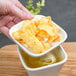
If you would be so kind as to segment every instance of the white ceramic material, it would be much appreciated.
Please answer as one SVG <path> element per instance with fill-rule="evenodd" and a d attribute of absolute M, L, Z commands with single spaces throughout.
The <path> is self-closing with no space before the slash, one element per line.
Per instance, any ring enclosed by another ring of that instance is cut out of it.
<path fill-rule="evenodd" d="M 37 68 L 29 68 L 26 64 L 26 62 L 25 62 L 21 53 L 22 50 L 18 47 L 17 48 L 18 53 L 21 61 L 22 63 L 22 64 L 26 70 L 29 76 L 58 76 L 61 69 L 63 65 L 66 61 L 67 59 L 67 55 L 62 47 L 63 46 L 59 46 L 56 48 L 60 48 L 58 50 L 60 51 L 62 56 L 63 60 L 57 63 L 56 63 L 49 65 Z"/>
<path fill-rule="evenodd" d="M 10 29 L 9 34 L 15 43 L 19 45 L 26 53 L 34 57 L 38 57 L 43 55 L 51 51 L 62 43 L 66 40 L 67 36 L 66 32 L 58 25 L 54 22 L 52 20 L 53 24 L 54 24 L 60 29 L 60 33 L 59 33 L 61 37 L 61 40 L 59 42 L 53 43 L 51 48 L 44 52 L 40 54 L 35 54 L 31 52 L 26 48 L 24 47 L 16 40 L 14 38 L 12 35 L 12 33 L 18 30 L 19 30 L 19 29 L 22 25 L 22 24 L 24 21 L 21 22 L 15 25 Z M 45 16 L 41 15 L 36 15 L 34 19 L 32 20 L 39 19 L 40 19 L 40 18 Z"/>

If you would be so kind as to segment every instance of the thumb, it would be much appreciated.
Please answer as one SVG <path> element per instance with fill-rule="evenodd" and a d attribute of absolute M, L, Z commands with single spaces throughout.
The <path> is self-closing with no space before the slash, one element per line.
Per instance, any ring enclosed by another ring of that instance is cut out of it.
<path fill-rule="evenodd" d="M 16 6 L 14 4 L 11 9 L 11 13 L 21 18 L 22 19 L 32 19 L 33 17 L 31 13 L 25 12 Z"/>

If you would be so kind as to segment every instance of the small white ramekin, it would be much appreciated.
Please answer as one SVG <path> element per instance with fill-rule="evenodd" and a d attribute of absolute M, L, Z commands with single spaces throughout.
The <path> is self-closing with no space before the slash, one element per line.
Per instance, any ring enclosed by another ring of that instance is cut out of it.
<path fill-rule="evenodd" d="M 58 76 L 61 69 L 63 65 L 66 61 L 67 59 L 67 55 L 63 48 L 61 47 L 63 46 L 60 46 L 56 47 L 60 49 L 56 49 L 60 51 L 62 56 L 63 60 L 57 63 L 56 63 L 49 65 L 37 68 L 29 68 L 26 64 L 26 62 L 25 62 L 21 53 L 21 50 L 18 46 L 17 48 L 17 52 L 18 50 L 19 57 L 22 63 L 22 64 L 26 70 L 29 76 Z"/>
<path fill-rule="evenodd" d="M 22 45 L 16 40 L 15 39 L 12 34 L 14 32 L 18 30 L 19 30 L 22 25 L 22 24 L 24 21 L 21 22 L 15 25 L 10 29 L 9 34 L 13 41 L 22 48 L 25 52 L 31 56 L 36 57 L 38 57 L 44 55 L 49 52 L 56 48 L 58 46 L 62 43 L 67 39 L 67 33 L 63 30 L 64 29 L 59 26 L 59 25 L 52 21 L 52 23 L 60 29 L 60 33 L 59 33 L 61 37 L 61 40 L 58 42 L 52 44 L 52 47 L 51 47 L 47 50 L 44 52 L 39 54 L 35 54 L 31 52 L 26 48 Z M 32 20 L 40 19 L 40 18 L 45 16 L 42 15 L 36 15 L 34 19 Z"/>

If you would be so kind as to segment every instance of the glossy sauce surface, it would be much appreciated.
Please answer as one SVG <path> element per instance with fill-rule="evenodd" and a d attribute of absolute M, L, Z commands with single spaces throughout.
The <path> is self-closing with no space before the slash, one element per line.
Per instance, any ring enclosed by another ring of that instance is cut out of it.
<path fill-rule="evenodd" d="M 41 57 L 37 57 L 36 59 L 36 57 L 32 57 L 28 55 L 22 50 L 21 51 L 22 56 L 24 60 L 24 61 L 28 67 L 32 68 L 36 68 L 48 65 L 54 64 L 59 62 L 63 60 L 63 58 L 59 47 L 58 47 L 49 53 Z"/>

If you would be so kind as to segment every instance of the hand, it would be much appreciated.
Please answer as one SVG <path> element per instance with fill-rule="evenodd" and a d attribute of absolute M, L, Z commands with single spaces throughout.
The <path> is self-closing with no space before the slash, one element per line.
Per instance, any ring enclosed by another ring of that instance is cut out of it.
<path fill-rule="evenodd" d="M 0 32 L 1 32 L 6 35 L 9 39 L 11 39 L 9 35 L 9 29 L 14 25 L 22 20 L 27 19 L 32 19 L 33 17 L 33 16 L 21 3 L 17 0 L 6 0 L 6 3 L 5 0 L 0 0 Z"/>

